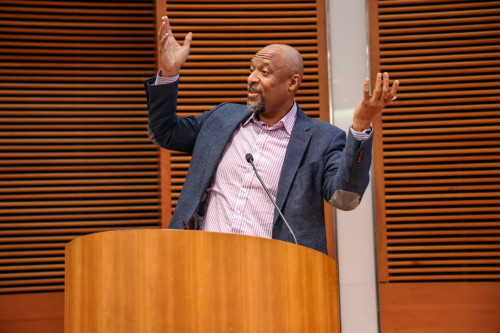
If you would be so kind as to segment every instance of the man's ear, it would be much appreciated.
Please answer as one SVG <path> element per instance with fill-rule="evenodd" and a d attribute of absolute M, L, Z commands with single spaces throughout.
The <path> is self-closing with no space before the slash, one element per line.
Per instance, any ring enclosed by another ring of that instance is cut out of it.
<path fill-rule="evenodd" d="M 289 90 L 292 91 L 292 90 L 297 91 L 299 87 L 301 82 L 301 78 L 299 74 L 295 74 L 290 77 L 289 86 Z"/>

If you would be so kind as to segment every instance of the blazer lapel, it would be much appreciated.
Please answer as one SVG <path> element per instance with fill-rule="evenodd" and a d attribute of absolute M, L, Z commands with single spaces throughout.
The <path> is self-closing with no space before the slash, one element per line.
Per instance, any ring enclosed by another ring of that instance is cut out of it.
<path fill-rule="evenodd" d="M 289 192 L 291 184 L 300 165 L 303 156 L 308 146 L 311 136 L 310 128 L 311 122 L 310 118 L 307 117 L 300 107 L 298 107 L 297 114 L 297 118 L 291 134 L 279 180 L 278 189 L 276 200 L 278 207 L 282 210 L 283 205 Z M 273 223 L 275 223 L 279 215 L 276 211 L 275 211 Z"/>

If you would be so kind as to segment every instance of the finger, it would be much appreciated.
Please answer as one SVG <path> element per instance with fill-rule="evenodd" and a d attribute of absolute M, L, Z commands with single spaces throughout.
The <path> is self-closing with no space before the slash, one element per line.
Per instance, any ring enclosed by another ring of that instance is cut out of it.
<path fill-rule="evenodd" d="M 166 34 L 161 38 L 160 43 L 160 53 L 162 53 L 162 51 L 166 51 L 166 46 L 167 48 L 166 44 L 168 39 L 168 36 L 170 35 Z"/>
<path fill-rule="evenodd" d="M 375 84 L 375 89 L 374 89 L 372 97 L 376 100 L 379 100 L 381 95 L 382 90 L 381 86 L 382 78 L 382 74 L 378 72 Z"/>
<path fill-rule="evenodd" d="M 369 78 L 365 78 L 363 88 L 363 98 L 366 100 L 368 100 L 370 96 L 369 86 L 370 82 L 370 80 Z"/>
<path fill-rule="evenodd" d="M 184 42 L 183 47 L 188 49 L 189 50 L 192 40 L 192 32 L 189 32 L 185 38 Z"/>
<path fill-rule="evenodd" d="M 397 80 L 395 80 L 392 85 L 392 86 L 388 92 L 386 98 L 386 99 L 388 98 L 396 95 L 398 87 L 399 87 L 399 81 Z"/>
<path fill-rule="evenodd" d="M 382 96 L 385 98 L 383 99 L 387 99 L 389 94 L 389 73 L 385 72 L 384 74 L 383 72 L 383 79 L 382 92 Z"/>
<path fill-rule="evenodd" d="M 171 35 L 173 35 L 172 32 L 168 17 L 166 16 L 165 15 L 165 20 L 167 27 L 167 32 Z"/>
<path fill-rule="evenodd" d="M 166 32 L 166 25 L 164 21 L 162 19 L 162 24 L 159 30 L 158 31 L 158 40 L 161 40 L 162 39 Z"/>
<path fill-rule="evenodd" d="M 385 99 L 386 104 L 397 99 L 396 95 L 399 84 L 399 82 L 397 79 L 393 84 L 391 88 L 389 93 L 387 95 Z"/>
<path fill-rule="evenodd" d="M 391 93 L 391 95 L 396 96 L 397 91 L 399 86 L 399 80 L 395 80 L 392 86 Z"/>

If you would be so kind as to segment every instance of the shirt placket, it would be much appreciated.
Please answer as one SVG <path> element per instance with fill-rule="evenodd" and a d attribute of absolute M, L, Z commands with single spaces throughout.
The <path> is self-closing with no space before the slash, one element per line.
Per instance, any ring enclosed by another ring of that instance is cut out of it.
<path fill-rule="evenodd" d="M 237 198 L 234 210 L 233 222 L 231 226 L 231 232 L 236 233 L 242 233 L 250 227 L 245 225 L 244 214 L 251 192 L 250 190 L 253 182 L 256 177 L 253 170 L 252 166 L 248 164 L 245 171 Z M 259 127 L 255 142 L 251 147 L 255 165 L 257 166 L 260 158 L 262 154 L 262 150 L 266 141 L 268 132 L 265 124 L 257 124 Z M 254 224 L 257 221 L 253 221 Z"/>

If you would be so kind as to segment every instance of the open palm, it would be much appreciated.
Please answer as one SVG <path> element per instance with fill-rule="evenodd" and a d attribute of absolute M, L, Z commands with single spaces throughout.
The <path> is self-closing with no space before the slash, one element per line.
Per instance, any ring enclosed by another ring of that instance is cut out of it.
<path fill-rule="evenodd" d="M 169 22 L 168 17 L 164 16 L 162 19 L 162 24 L 158 34 L 158 40 L 160 59 L 160 64 L 162 68 L 162 76 L 166 76 L 170 77 L 178 74 L 181 67 L 185 62 L 189 54 L 191 41 L 192 41 L 192 33 L 189 33 L 186 37 L 182 46 L 178 44 L 172 33 Z"/>

